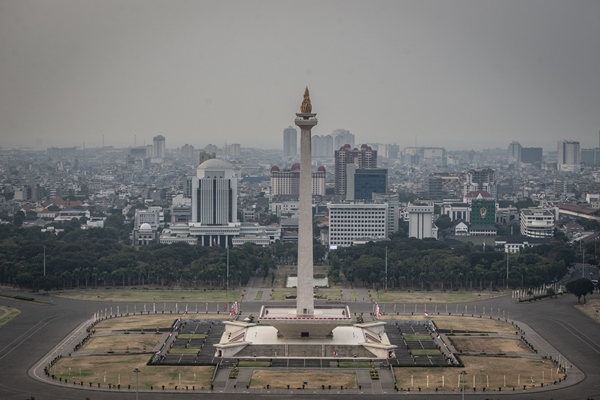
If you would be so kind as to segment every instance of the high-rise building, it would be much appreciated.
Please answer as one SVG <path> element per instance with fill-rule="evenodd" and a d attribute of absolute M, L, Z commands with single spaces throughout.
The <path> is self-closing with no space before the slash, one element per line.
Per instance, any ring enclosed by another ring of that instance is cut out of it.
<path fill-rule="evenodd" d="M 373 201 L 377 203 L 383 203 L 388 205 L 387 216 L 387 233 L 388 237 L 399 230 L 399 195 L 396 193 L 373 193 L 372 196 Z"/>
<path fill-rule="evenodd" d="M 355 135 L 349 131 L 344 129 L 337 129 L 332 132 L 333 143 L 333 147 L 337 149 L 347 144 L 353 149 L 355 145 Z"/>
<path fill-rule="evenodd" d="M 549 210 L 541 208 L 527 208 L 525 209 L 521 209 L 520 214 L 520 226 L 521 234 L 529 237 L 538 238 L 552 238 L 554 234 L 554 227 L 555 215 Z"/>
<path fill-rule="evenodd" d="M 533 147 L 529 148 L 525 147 L 521 147 L 521 162 L 524 164 L 541 164 L 543 160 L 543 151 L 541 147 Z"/>
<path fill-rule="evenodd" d="M 287 127 L 289 128 L 284 129 L 283 134 L 283 157 L 293 157 L 297 156 L 297 130 L 291 126 Z"/>
<path fill-rule="evenodd" d="M 192 159 L 194 156 L 194 146 L 189 144 L 186 144 L 182 146 L 180 150 L 181 152 L 181 157 L 184 158 Z"/>
<path fill-rule="evenodd" d="M 372 150 L 372 148 L 363 144 L 360 149 L 352 148 L 348 143 L 335 152 L 335 182 L 334 193 L 335 195 L 346 196 L 347 180 L 347 175 L 346 168 L 348 164 L 353 164 L 360 168 L 377 168 L 377 151 Z"/>
<path fill-rule="evenodd" d="M 485 168 L 483 169 L 473 169 L 469 170 L 466 176 L 466 180 L 463 191 L 463 194 L 466 195 L 470 192 L 479 192 L 483 191 L 488 192 L 495 200 L 497 193 L 495 178 L 495 171 L 490 168 Z"/>
<path fill-rule="evenodd" d="M 581 152 L 581 163 L 586 165 L 589 166 L 596 166 L 600 165 L 600 148 L 592 148 L 590 149 L 582 149 Z"/>
<path fill-rule="evenodd" d="M 312 143 L 311 153 L 313 158 L 324 158 L 331 159 L 334 153 L 333 150 L 333 139 L 331 135 L 324 135 L 320 136 L 315 134 L 311 139 Z"/>
<path fill-rule="evenodd" d="M 557 149 L 557 169 L 560 171 L 571 172 L 575 172 L 579 171 L 581 162 L 580 145 L 579 141 L 572 141 L 562 140 L 558 142 Z"/>
<path fill-rule="evenodd" d="M 227 156 L 232 158 L 239 157 L 241 153 L 241 145 L 238 143 L 234 143 L 232 144 L 224 145 L 223 149 L 223 153 Z"/>
<path fill-rule="evenodd" d="M 373 193 L 387 193 L 387 169 L 379 168 L 358 168 L 353 164 L 347 164 L 347 179 L 346 177 L 347 187 L 346 200 L 371 200 Z"/>
<path fill-rule="evenodd" d="M 230 164 L 222 160 L 216 159 L 210 159 L 198 166 L 197 175 L 192 182 L 192 222 L 199 222 L 204 225 L 226 225 L 237 222 L 237 179 Z"/>
<path fill-rule="evenodd" d="M 419 239 L 430 238 L 437 238 L 436 232 L 433 228 L 433 222 L 434 206 L 427 204 L 409 203 L 405 210 L 408 215 L 409 229 L 409 237 L 414 237 Z"/>
<path fill-rule="evenodd" d="M 363 242 L 370 240 L 382 240 L 387 238 L 388 234 L 388 221 L 387 217 L 388 209 L 388 203 L 363 203 L 354 202 L 350 203 L 330 203 L 327 205 L 329 212 L 329 244 L 330 248 L 351 246 L 359 240 Z"/>
<path fill-rule="evenodd" d="M 165 156 L 165 137 L 161 135 L 158 135 L 153 138 L 153 157 L 156 158 L 164 158 Z"/>
<path fill-rule="evenodd" d="M 521 162 L 521 155 L 522 147 L 519 142 L 513 142 L 509 145 L 508 150 L 508 164 L 516 164 L 520 162 Z"/>
<path fill-rule="evenodd" d="M 298 197 L 300 192 L 300 163 L 295 163 L 290 170 L 285 170 L 281 171 L 278 166 L 273 166 L 271 169 L 270 175 L 271 195 L 286 195 L 296 197 Z M 326 170 L 324 166 L 320 166 L 316 172 L 312 172 L 312 195 L 325 196 L 325 180 Z"/>

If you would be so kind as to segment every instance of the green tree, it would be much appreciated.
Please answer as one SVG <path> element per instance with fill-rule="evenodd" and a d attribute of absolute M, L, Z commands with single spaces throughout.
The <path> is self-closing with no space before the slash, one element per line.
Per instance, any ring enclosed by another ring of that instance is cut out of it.
<path fill-rule="evenodd" d="M 567 291 L 574 294 L 578 299 L 578 304 L 582 296 L 585 304 L 587 294 L 592 294 L 594 290 L 594 285 L 592 281 L 586 278 L 579 278 L 579 279 L 567 283 L 566 286 Z"/>

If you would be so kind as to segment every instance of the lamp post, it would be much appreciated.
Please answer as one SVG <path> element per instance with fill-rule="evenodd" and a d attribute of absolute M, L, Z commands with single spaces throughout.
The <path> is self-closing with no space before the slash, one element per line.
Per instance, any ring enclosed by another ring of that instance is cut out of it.
<path fill-rule="evenodd" d="M 388 262 L 387 251 L 387 247 L 385 247 L 385 290 L 387 293 L 388 281 Z"/>
<path fill-rule="evenodd" d="M 138 390 L 139 386 L 138 375 L 140 371 L 137 367 L 136 367 L 133 372 L 135 372 L 136 376 L 136 400 L 138 400 Z"/>
<path fill-rule="evenodd" d="M 465 398 L 465 392 L 464 388 L 465 382 L 465 376 L 467 373 L 467 372 L 463 370 L 460 374 L 461 374 L 462 386 L 462 400 L 466 399 Z"/>
<path fill-rule="evenodd" d="M 43 264 L 43 275 L 45 278 L 46 274 L 46 246 L 43 246 L 44 253 Z"/>
<path fill-rule="evenodd" d="M 229 277 L 229 247 L 226 248 L 227 253 L 227 257 L 226 274 L 226 302 L 228 302 L 228 295 Z"/>
<path fill-rule="evenodd" d="M 510 250 L 507 245 L 507 256 L 506 273 L 506 286 L 508 292 L 509 282 L 508 284 L 509 276 L 509 264 Z"/>

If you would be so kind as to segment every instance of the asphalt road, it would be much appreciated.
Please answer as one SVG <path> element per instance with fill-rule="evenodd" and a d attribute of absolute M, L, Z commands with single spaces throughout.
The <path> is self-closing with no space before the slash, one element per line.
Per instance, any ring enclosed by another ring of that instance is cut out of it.
<path fill-rule="evenodd" d="M 48 301 L 52 300 L 53 304 L 45 305 L 0 298 L 0 304 L 18 308 L 21 314 L 0 328 L 0 400 L 23 400 L 33 397 L 37 400 L 57 399 L 66 400 L 108 400 L 135 399 L 135 392 L 83 390 L 48 384 L 34 379 L 27 372 L 57 344 L 65 339 L 78 326 L 98 310 L 111 307 L 115 310 L 118 303 L 123 311 L 127 303 L 82 301 L 36 296 L 41 300 Z M 600 325 L 574 309 L 575 297 L 566 295 L 560 298 L 515 305 L 508 296 L 468 304 L 469 310 L 476 306 L 480 313 L 483 308 L 501 310 L 502 315 L 507 312 L 511 319 L 525 322 L 548 341 L 559 352 L 567 356 L 570 361 L 586 374 L 584 380 L 577 385 L 538 393 L 533 392 L 487 393 L 465 393 L 468 399 L 510 398 L 515 399 L 600 399 Z M 340 399 L 341 394 L 318 393 L 312 396 L 310 392 L 296 391 L 292 393 L 255 393 L 251 395 L 234 393 L 211 393 L 209 397 L 217 399 L 279 399 L 306 396 L 318 397 L 322 399 Z M 139 399 L 189 399 L 207 396 L 199 393 L 158 393 L 140 392 Z M 351 311 L 369 313 L 373 307 L 370 303 L 350 303 Z M 257 312 L 261 302 L 247 302 L 242 305 L 242 312 Z M 343 398 L 379 398 L 383 396 L 343 394 Z M 445 399 L 460 399 L 460 393 L 436 395 Z M 399 394 L 404 398 L 425 398 L 429 395 Z M 600 296 L 596 294 L 588 297 L 588 299 Z M 432 310 L 433 305 L 429 304 L 427 310 Z M 136 303 L 128 303 L 130 308 Z M 459 310 L 463 309 L 464 305 L 460 305 Z"/>

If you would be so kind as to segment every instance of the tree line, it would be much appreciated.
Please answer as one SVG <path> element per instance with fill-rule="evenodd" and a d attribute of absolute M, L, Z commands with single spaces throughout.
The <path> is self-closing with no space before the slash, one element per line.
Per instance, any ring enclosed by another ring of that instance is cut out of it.
<path fill-rule="evenodd" d="M 207 247 L 182 243 L 167 245 L 154 244 L 137 248 L 129 244 L 130 225 L 124 224 L 122 216 L 112 215 L 107 218 L 104 228 L 82 229 L 78 220 L 54 224 L 55 232 L 43 231 L 40 227 L 20 228 L 10 224 L 0 225 L 0 280 L 2 284 L 37 290 L 104 287 L 108 286 L 215 287 L 224 287 L 227 282 L 227 257 L 229 256 L 229 285 L 245 285 L 252 276 L 268 277 L 279 264 L 297 265 L 297 244 L 278 242 L 268 248 L 248 244 L 228 250 L 218 247 Z M 314 263 L 330 263 L 329 278 L 333 283 L 344 280 L 374 288 L 409 289 L 431 290 L 480 289 L 499 287 L 535 287 L 561 279 L 576 259 L 578 248 L 558 239 L 548 244 L 524 249 L 521 253 L 508 255 L 509 277 L 506 281 L 507 255 L 503 252 L 470 244 L 452 244 L 436 240 L 408 238 L 402 230 L 388 241 L 344 248 L 329 252 L 315 240 L 314 245 Z"/>

